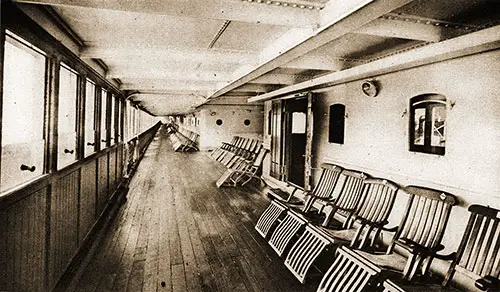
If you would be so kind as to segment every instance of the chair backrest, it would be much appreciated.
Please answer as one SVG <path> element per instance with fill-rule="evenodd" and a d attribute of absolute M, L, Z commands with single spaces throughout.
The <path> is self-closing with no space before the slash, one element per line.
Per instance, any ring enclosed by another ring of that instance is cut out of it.
<path fill-rule="evenodd" d="M 295 244 L 291 248 L 285 260 L 285 265 L 300 282 L 304 283 L 309 269 L 314 262 L 327 247 L 333 243 L 333 239 L 332 239 L 318 228 L 312 225 L 307 225 L 304 232 Z"/>
<path fill-rule="evenodd" d="M 262 237 L 266 238 L 269 233 L 274 226 L 278 221 L 279 217 L 287 211 L 287 207 L 278 201 L 272 200 L 270 204 L 264 211 L 259 218 L 256 224 L 255 228 L 259 233 Z"/>
<path fill-rule="evenodd" d="M 269 150 L 262 147 L 259 151 L 252 165 L 255 168 L 259 168 L 261 165 L 268 151 Z"/>
<path fill-rule="evenodd" d="M 364 179 L 363 191 L 361 197 L 361 201 L 355 213 L 355 218 L 359 218 L 374 224 L 385 224 L 389 216 L 395 201 L 397 191 L 400 188 L 394 183 L 385 179 L 373 178 Z"/>
<path fill-rule="evenodd" d="M 391 252 L 394 245 L 398 240 L 404 243 L 416 243 L 423 247 L 432 249 L 440 245 L 452 206 L 456 204 L 456 198 L 450 194 L 435 190 L 416 186 L 409 186 L 404 188 L 404 191 L 410 195 L 406 209 L 388 252 Z"/>
<path fill-rule="evenodd" d="M 320 165 L 322 170 L 321 175 L 317 184 L 312 192 L 313 196 L 317 198 L 327 198 L 331 196 L 337 182 L 342 171 L 342 168 L 336 165 L 324 163 Z"/>
<path fill-rule="evenodd" d="M 345 177 L 344 183 L 340 186 L 340 192 L 337 196 L 334 202 L 335 207 L 341 210 L 354 210 L 358 204 L 360 200 L 362 195 L 363 183 L 367 176 L 365 173 L 349 170 L 343 170 L 341 175 Z"/>
<path fill-rule="evenodd" d="M 338 254 L 334 262 L 322 279 L 317 291 L 318 292 L 331 292 L 336 291 L 355 292 L 362 291 L 369 283 L 372 278 L 381 272 L 380 268 L 345 247 L 338 248 Z"/>
<path fill-rule="evenodd" d="M 456 269 L 476 279 L 488 276 L 491 276 L 498 279 L 500 275 L 500 255 L 499 251 L 500 245 L 500 229 L 499 225 L 500 221 L 499 214 L 500 210 L 488 207 L 477 205 L 471 205 L 468 209 L 471 214 L 455 258 L 451 265 L 442 286 L 446 286 L 454 275 Z"/>
<path fill-rule="evenodd" d="M 269 243 L 271 247 L 275 250 L 277 254 L 281 256 L 284 252 L 291 240 L 298 232 L 300 228 L 304 226 L 308 222 L 302 216 L 297 213 L 293 211 L 289 210 L 284 218 L 276 228 L 270 238 Z"/>

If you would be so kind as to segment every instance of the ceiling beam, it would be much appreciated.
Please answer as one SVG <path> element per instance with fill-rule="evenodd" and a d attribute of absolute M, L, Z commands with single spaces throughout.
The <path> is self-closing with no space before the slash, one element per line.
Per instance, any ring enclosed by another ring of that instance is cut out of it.
<path fill-rule="evenodd" d="M 261 102 L 274 98 L 336 85 L 362 79 L 425 65 L 492 50 L 500 48 L 500 41 L 497 36 L 500 35 L 500 25 L 458 37 L 429 45 L 388 57 L 362 65 L 316 78 L 302 83 L 293 85 L 249 99 L 248 102 Z"/>
<path fill-rule="evenodd" d="M 119 86 L 121 90 L 151 91 L 161 92 L 168 91 L 174 91 L 185 90 L 209 92 L 214 90 L 218 86 L 218 82 L 189 81 L 169 80 L 157 80 L 155 81 L 150 81 L 146 83 L 122 82 L 124 83 Z"/>
<path fill-rule="evenodd" d="M 198 49 L 190 48 L 186 50 L 145 45 L 140 46 L 113 46 L 109 47 L 99 46 L 86 46 L 81 49 L 80 54 L 81 58 L 123 59 L 138 58 L 153 58 L 158 61 L 169 60 L 182 61 L 203 62 L 244 63 L 254 62 L 257 56 L 246 52 L 228 50 L 214 49 Z"/>
<path fill-rule="evenodd" d="M 328 71 L 336 71 L 344 69 L 346 66 L 346 62 L 336 57 L 329 55 L 318 55 L 306 54 L 291 61 L 279 67 L 282 68 L 299 69 L 327 70 Z"/>
<path fill-rule="evenodd" d="M 319 11 L 315 9 L 304 9 L 271 5 L 267 5 L 264 3 L 230 0 L 212 0 L 208 1 L 204 0 L 172 0 L 168 1 L 160 0 L 136 1 L 103 0 L 82 0 L 78 1 L 70 0 L 14 0 L 18 2 L 62 6 L 74 6 L 142 13 L 146 13 L 186 17 L 223 20 L 278 25 L 292 27 L 317 27 L 319 19 Z"/>
<path fill-rule="evenodd" d="M 232 92 L 247 92 L 262 93 L 266 93 L 277 89 L 281 87 L 280 85 L 266 84 L 254 84 L 248 83 L 246 84 L 241 86 L 231 91 Z"/>
<path fill-rule="evenodd" d="M 317 31 L 306 40 L 296 45 L 277 57 L 263 64 L 226 86 L 214 92 L 209 98 L 215 98 L 244 84 L 309 52 L 331 41 L 339 38 L 388 13 L 406 4 L 412 2 L 412 0 L 387 0 L 383 1 L 377 1 L 371 2 L 363 7 L 356 7 L 357 11 L 346 11 L 346 15 L 342 16 L 335 16 L 339 17 Z"/>
<path fill-rule="evenodd" d="M 355 32 L 355 33 L 386 37 L 389 38 L 397 38 L 415 40 L 430 42 L 438 42 L 443 40 L 443 36 L 452 34 L 449 32 L 456 29 L 453 28 L 437 26 L 431 23 L 406 21 L 403 19 L 395 19 L 389 16 L 389 18 L 381 18 L 374 20 Z"/>
<path fill-rule="evenodd" d="M 311 77 L 309 76 L 292 75 L 286 74 L 273 74 L 270 73 L 263 75 L 250 81 L 247 83 L 254 84 L 270 84 L 289 85 L 299 83 L 311 79 Z"/>
<path fill-rule="evenodd" d="M 153 80 L 164 80 L 166 79 L 182 81 L 202 81 L 223 82 L 227 82 L 231 78 L 225 73 L 211 71 L 175 70 L 161 67 L 157 68 L 151 68 L 139 66 L 130 66 L 132 67 L 118 68 L 113 68 L 109 69 L 106 75 L 106 78 L 119 78 L 123 80 L 131 80 L 143 83 Z"/>

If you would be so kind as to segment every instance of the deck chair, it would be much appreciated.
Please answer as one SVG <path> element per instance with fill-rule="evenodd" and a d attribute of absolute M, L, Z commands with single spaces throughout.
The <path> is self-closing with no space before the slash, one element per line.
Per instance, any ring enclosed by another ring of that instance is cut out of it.
<path fill-rule="evenodd" d="M 500 244 L 500 229 L 499 225 L 500 221 L 499 214 L 500 210 L 478 205 L 471 205 L 468 209 L 470 213 L 469 220 L 457 252 L 445 257 L 453 259 L 446 275 L 440 287 L 431 286 L 425 285 L 425 287 L 414 285 L 409 285 L 401 284 L 386 278 L 383 284 L 385 291 L 391 292 L 427 290 L 432 291 L 444 291 L 442 287 L 448 288 L 445 290 L 451 290 L 449 284 L 457 271 L 473 281 L 476 288 L 481 291 L 500 291 L 500 256 L 499 252 Z"/>
<path fill-rule="evenodd" d="M 304 232 L 291 248 L 285 259 L 285 265 L 301 283 L 305 283 L 306 276 L 311 267 L 318 257 L 334 244 L 334 241 L 325 233 L 320 229 L 313 225 L 307 224 Z"/>
<path fill-rule="evenodd" d="M 381 271 L 379 267 L 361 257 L 346 247 L 337 248 L 337 254 L 334 262 L 325 274 L 322 279 L 316 292 L 333 292 L 340 291 L 347 292 L 370 291 L 377 291 L 379 284 L 376 277 Z"/>
<path fill-rule="evenodd" d="M 333 191 L 333 198 L 331 202 L 327 202 L 317 213 L 325 213 L 325 218 L 322 224 L 323 227 L 327 227 L 336 213 L 340 214 L 346 218 L 342 225 L 342 229 L 348 228 L 349 221 L 347 219 L 354 213 L 362 195 L 363 183 L 367 176 L 365 173 L 349 170 L 343 170 L 340 178 Z"/>
<path fill-rule="evenodd" d="M 402 271 L 402 278 L 409 281 L 413 279 L 419 269 L 421 269 L 423 275 L 427 274 L 432 261 L 436 254 L 444 248 L 441 244 L 442 239 L 452 207 L 456 204 L 456 200 L 454 196 L 435 190 L 414 186 L 404 187 L 404 191 L 409 195 L 408 203 L 401 221 L 397 228 L 385 229 L 388 230 L 396 231 L 385 255 L 376 255 L 361 251 L 355 251 L 374 263 L 384 268 L 398 271 Z M 393 253 L 395 245 L 405 250 L 409 253 L 409 257 L 405 260 L 403 256 Z"/>
<path fill-rule="evenodd" d="M 251 161 L 245 161 L 240 164 L 234 169 L 228 169 L 219 179 L 216 184 L 219 189 L 222 185 L 235 186 L 243 186 L 251 180 L 251 179 L 256 178 L 261 179 L 257 175 L 258 172 L 268 151 L 267 149 L 261 148 L 259 153 L 253 162 Z"/>
<path fill-rule="evenodd" d="M 385 179 L 375 178 L 369 178 L 363 181 L 363 189 L 360 202 L 353 214 L 347 219 L 344 225 L 345 229 L 339 230 L 324 229 L 329 235 L 337 241 L 348 241 L 351 247 L 359 249 L 367 248 L 373 248 L 383 228 L 388 222 L 388 218 L 392 209 L 399 187 L 394 183 Z M 355 222 L 358 225 L 354 226 Z"/>
<path fill-rule="evenodd" d="M 221 146 L 214 150 L 210 155 L 211 158 L 213 159 L 217 159 L 217 157 L 222 154 L 224 150 L 226 150 L 235 145 L 239 138 L 238 136 L 233 136 L 232 140 L 228 143 L 226 142 L 222 142 Z"/>
<path fill-rule="evenodd" d="M 280 257 L 285 254 L 287 248 L 291 242 L 293 238 L 297 236 L 300 230 L 307 224 L 307 220 L 303 216 L 296 212 L 292 210 L 288 210 L 284 219 L 277 226 L 272 234 L 268 243 L 275 251 Z"/>
<path fill-rule="evenodd" d="M 263 211 L 256 224 L 255 229 L 262 237 L 266 238 L 274 229 L 279 222 L 280 218 L 285 214 L 288 208 L 284 205 L 278 201 L 272 200 L 268 207 Z"/>

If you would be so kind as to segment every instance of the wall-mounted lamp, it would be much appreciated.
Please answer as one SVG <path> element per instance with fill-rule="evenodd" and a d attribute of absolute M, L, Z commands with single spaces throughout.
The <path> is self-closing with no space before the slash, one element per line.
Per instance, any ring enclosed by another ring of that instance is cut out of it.
<path fill-rule="evenodd" d="M 214 111 L 210 111 L 209 115 L 210 113 L 210 116 L 215 116 L 217 113 Z"/>
<path fill-rule="evenodd" d="M 378 95 L 379 89 L 379 85 L 377 81 L 373 80 L 366 80 L 368 81 L 364 81 L 361 86 L 361 89 L 364 94 L 369 97 L 374 97 Z"/>

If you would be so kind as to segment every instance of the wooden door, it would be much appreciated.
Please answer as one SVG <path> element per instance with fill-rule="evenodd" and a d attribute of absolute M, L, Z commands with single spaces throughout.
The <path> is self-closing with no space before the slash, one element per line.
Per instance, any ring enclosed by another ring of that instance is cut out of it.
<path fill-rule="evenodd" d="M 285 106 L 285 114 L 286 118 L 285 129 L 285 167 L 286 171 L 285 176 L 286 181 L 298 186 L 302 187 L 306 186 L 305 180 L 306 160 L 307 128 L 307 123 L 308 101 L 306 98 L 299 98 L 301 99 L 287 100 Z"/>

